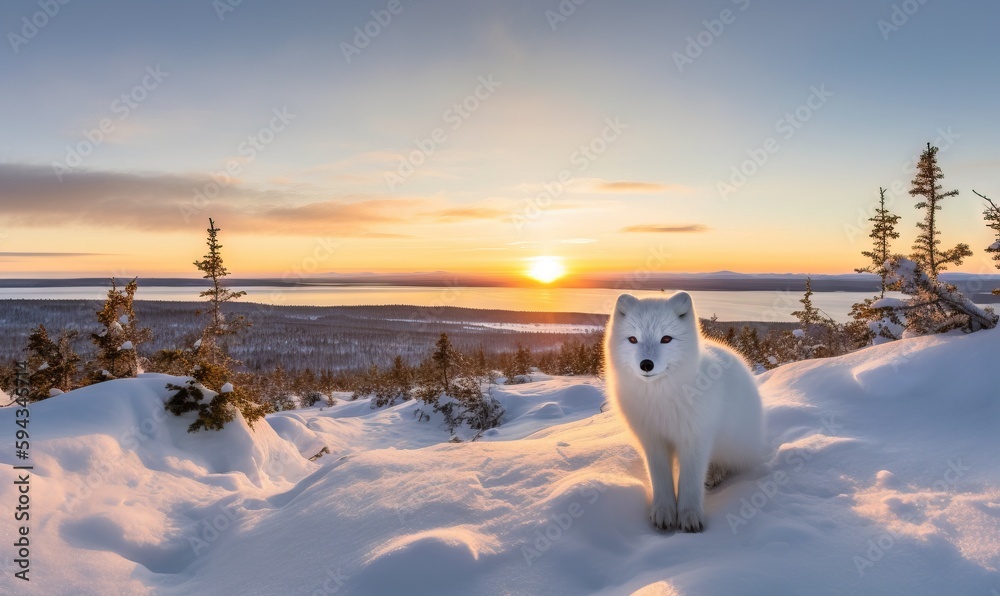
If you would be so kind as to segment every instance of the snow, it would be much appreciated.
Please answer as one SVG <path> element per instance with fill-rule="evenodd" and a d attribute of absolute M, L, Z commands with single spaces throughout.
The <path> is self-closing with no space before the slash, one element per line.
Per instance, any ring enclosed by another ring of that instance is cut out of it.
<path fill-rule="evenodd" d="M 224 394 L 227 393 L 231 393 L 234 389 L 234 388 L 232 384 L 233 383 L 227 382 L 220 388 L 220 393 Z"/>
<path fill-rule="evenodd" d="M 132 350 L 134 349 L 133 342 L 131 341 L 126 341 L 119 347 L 119 351 L 123 351 Z"/>
<path fill-rule="evenodd" d="M 48 362 L 44 362 L 38 367 L 37 371 L 41 371 L 45 370 L 49 368 L 49 364 Z"/>
<path fill-rule="evenodd" d="M 54 397 L 60 395 L 64 393 L 65 392 L 57 388 L 50 388 L 49 391 L 49 397 Z"/>
<path fill-rule="evenodd" d="M 997 241 L 990 245 L 987 250 L 992 251 L 1000 251 L 1000 241 Z"/>
<path fill-rule="evenodd" d="M 871 304 L 871 308 L 903 308 L 907 303 L 907 301 L 903 299 L 892 297 L 882 297 Z"/>
<path fill-rule="evenodd" d="M 192 415 L 178 418 L 163 411 L 164 384 L 182 379 L 150 374 L 76 390 L 32 405 L 31 583 L 13 579 L 12 547 L 0 546 L 4 565 L 0 593 L 313 594 L 735 594 L 989 594 L 1000 589 L 1000 442 L 1000 368 L 996 367 L 1000 329 L 959 336 L 929 336 L 895 341 L 837 358 L 792 363 L 760 375 L 772 455 L 767 467 L 728 480 L 706 496 L 707 530 L 702 534 L 663 534 L 648 522 L 648 483 L 643 463 L 614 412 L 607 411 L 601 380 L 533 375 L 535 382 L 491 389 L 507 410 L 506 423 L 473 442 L 450 443 L 437 418 L 418 423 L 416 413 L 427 408 L 413 401 L 374 411 L 364 399 L 274 414 L 251 429 L 239 418 L 222 432 L 185 433 Z M 15 503 L 14 453 L 0 449 L 0 502 Z M 15 530 L 11 521 L 0 524 L 0 543 L 12 544 Z M 14 428 L 14 408 L 2 408 L 0 428 Z M 331 452 L 312 463 L 306 459 L 324 447 Z"/>
<path fill-rule="evenodd" d="M 118 322 L 121 326 L 128 325 L 129 323 L 129 318 L 127 314 L 123 314 L 118 318 Z"/>
<path fill-rule="evenodd" d="M 194 342 L 193 347 L 195 350 L 199 349 L 202 343 L 202 339 L 199 339 Z"/>
<path fill-rule="evenodd" d="M 793 331 L 792 329 L 792 334 L 797 338 L 802 338 L 805 336 L 805 332 L 801 329 L 794 329 Z"/>

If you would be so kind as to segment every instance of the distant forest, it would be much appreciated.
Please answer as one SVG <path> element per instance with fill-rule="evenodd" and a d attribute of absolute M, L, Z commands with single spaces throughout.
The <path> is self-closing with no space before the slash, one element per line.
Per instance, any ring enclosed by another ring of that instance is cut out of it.
<path fill-rule="evenodd" d="M 348 371 L 366 369 L 373 364 L 383 365 L 399 355 L 412 365 L 423 359 L 442 333 L 446 333 L 458 351 L 471 352 L 481 347 L 488 355 L 515 351 L 519 344 L 536 353 L 555 350 L 568 341 L 597 341 L 606 316 L 582 313 L 526 312 L 445 307 L 419 307 L 402 305 L 314 307 L 230 303 L 224 308 L 228 314 L 245 316 L 252 326 L 227 342 L 231 355 L 242 362 L 244 371 L 271 371 L 279 366 L 287 371 L 310 370 Z M 98 300 L 0 300 L 0 327 L 6 340 L 0 343 L 0 357 L 5 363 L 25 358 L 28 335 L 39 323 L 52 330 L 76 330 L 80 332 L 72 347 L 84 355 L 94 350 L 89 336 L 100 328 L 94 316 L 103 303 Z M 138 344 L 139 355 L 148 357 L 159 350 L 192 346 L 200 335 L 204 320 L 194 314 L 204 303 L 135 300 L 135 309 L 139 325 L 153 331 L 150 341 Z M 489 328 L 477 324 L 571 325 L 590 333 L 553 333 Z M 796 323 L 734 323 L 738 328 L 749 324 L 763 334 L 772 329 L 793 329 Z"/>
<path fill-rule="evenodd" d="M 570 338 L 581 338 L 577 333 L 535 333 L 480 327 L 468 323 L 569 324 L 584 327 L 603 326 L 604 316 L 576 313 L 540 313 L 468 309 L 447 307 L 376 306 L 331 307 L 276 306 L 246 303 L 226 304 L 226 314 L 245 316 L 252 326 L 227 342 L 230 353 L 249 371 L 270 371 L 280 366 L 286 370 L 353 370 L 387 362 L 398 354 L 413 364 L 422 359 L 441 334 L 448 333 L 457 349 L 470 351 L 482 347 L 488 353 L 511 351 L 520 343 L 535 352 L 555 349 Z M 73 345 L 77 353 L 86 354 L 93 350 L 89 334 L 100 330 L 95 315 L 104 301 L 92 300 L 1 300 L 0 305 L 0 324 L 5 340 L 0 345 L 0 359 L 7 362 L 24 358 L 28 335 L 39 323 L 52 330 L 76 330 L 80 332 Z M 152 338 L 138 346 L 139 354 L 147 357 L 162 349 L 190 347 L 200 336 L 204 321 L 194 313 L 204 307 L 204 303 L 135 300 L 138 323 L 152 331 Z"/>

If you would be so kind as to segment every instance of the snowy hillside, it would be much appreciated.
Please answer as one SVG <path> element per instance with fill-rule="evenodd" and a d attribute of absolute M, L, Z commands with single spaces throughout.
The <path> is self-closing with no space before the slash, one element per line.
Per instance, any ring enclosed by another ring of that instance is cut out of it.
<path fill-rule="evenodd" d="M 417 422 L 414 402 L 375 412 L 363 401 L 272 415 L 254 431 L 238 424 L 219 433 L 186 434 L 187 421 L 162 412 L 165 377 L 157 375 L 96 385 L 47 400 L 32 408 L 31 583 L 13 579 L 15 529 L 10 521 L 0 524 L 1 592 L 24 594 L 588 594 L 1000 594 L 1000 330 L 968 335 L 903 340 L 838 358 L 787 365 L 761 376 L 772 455 L 768 468 L 727 481 L 706 497 L 707 528 L 704 534 L 663 534 L 652 529 L 647 516 L 647 482 L 642 462 L 613 412 L 602 412 L 602 382 L 589 378 L 537 377 L 534 383 L 493 390 L 507 409 L 507 423 L 473 443 L 450 443 L 435 422 Z M 18 464 L 9 441 L 0 454 L 0 503 L 12 509 L 18 498 L 11 464 Z M 15 426 L 13 408 L 0 410 L 0 428 L 12 438 Z M 305 459 L 325 446 L 331 452 L 313 463 Z"/>

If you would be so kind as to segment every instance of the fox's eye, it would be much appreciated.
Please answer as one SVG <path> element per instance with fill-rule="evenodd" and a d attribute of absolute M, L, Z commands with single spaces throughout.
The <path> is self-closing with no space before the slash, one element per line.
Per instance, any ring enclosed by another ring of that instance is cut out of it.
<path fill-rule="evenodd" d="M 670 335 L 666 335 L 661 338 L 660 343 L 665 344 L 670 343 L 673 339 Z"/>
<path fill-rule="evenodd" d="M 637 339 L 635 336 L 631 336 L 627 338 L 630 343 L 632 344 L 636 344 L 638 340 Z"/>

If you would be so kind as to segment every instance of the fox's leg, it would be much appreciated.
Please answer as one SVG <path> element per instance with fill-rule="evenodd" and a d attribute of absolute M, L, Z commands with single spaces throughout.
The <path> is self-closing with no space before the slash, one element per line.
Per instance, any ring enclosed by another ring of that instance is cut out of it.
<path fill-rule="evenodd" d="M 675 494 L 673 476 L 673 451 L 665 441 L 660 441 L 653 445 L 645 446 L 646 456 L 653 492 L 652 508 L 650 515 L 653 525 L 660 530 L 671 531 L 677 529 L 677 501 Z"/>
<path fill-rule="evenodd" d="M 701 532 L 704 528 L 703 518 L 704 484 L 709 463 L 708 449 L 690 445 L 687 450 L 679 451 L 679 457 L 680 471 L 679 471 L 677 500 L 679 529 L 685 532 Z"/>

